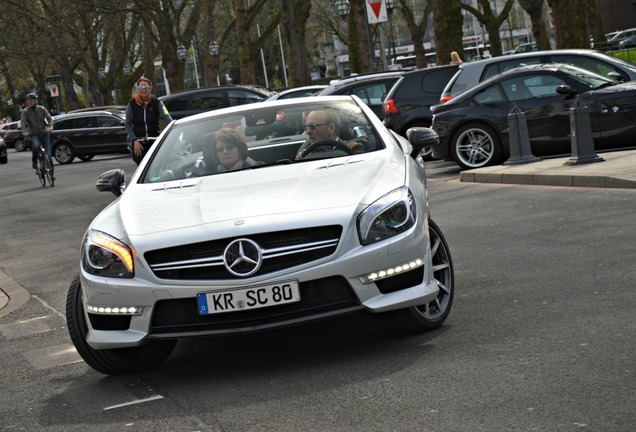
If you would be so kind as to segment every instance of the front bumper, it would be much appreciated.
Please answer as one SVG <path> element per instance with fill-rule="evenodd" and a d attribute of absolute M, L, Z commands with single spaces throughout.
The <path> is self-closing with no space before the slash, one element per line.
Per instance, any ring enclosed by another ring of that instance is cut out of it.
<path fill-rule="evenodd" d="M 144 309 L 139 315 L 123 315 L 86 313 L 88 328 L 87 341 L 93 349 L 110 349 L 136 346 L 150 339 L 197 337 L 233 333 L 242 333 L 298 324 L 305 322 L 358 311 L 383 312 L 426 304 L 438 295 L 438 287 L 433 276 L 427 219 L 421 216 L 414 227 L 401 235 L 364 247 L 345 234 L 337 251 L 331 256 L 299 266 L 249 278 L 221 280 L 170 280 L 158 278 L 143 259 L 136 258 L 136 277 L 132 279 L 118 279 L 95 276 L 81 271 L 84 310 L 88 310 L 88 306 L 119 307 L 139 307 Z M 301 301 L 297 303 L 211 315 L 199 315 L 197 307 L 197 294 L 201 292 L 215 292 L 273 283 L 296 279 L 299 283 Z M 423 264 L 378 281 L 363 283 L 360 277 L 412 261 L 420 257 Z"/>

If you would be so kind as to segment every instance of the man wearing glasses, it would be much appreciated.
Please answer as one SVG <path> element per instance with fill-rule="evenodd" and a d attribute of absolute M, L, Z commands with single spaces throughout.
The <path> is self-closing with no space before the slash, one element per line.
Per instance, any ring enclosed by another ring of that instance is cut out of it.
<path fill-rule="evenodd" d="M 149 79 L 142 76 L 136 83 L 137 93 L 134 98 L 129 101 L 126 112 L 126 128 L 128 136 L 128 141 L 132 143 L 132 155 L 133 159 L 138 165 L 152 145 L 152 142 L 140 141 L 143 139 L 158 137 L 160 131 L 159 121 L 162 120 L 167 124 L 173 120 L 163 102 L 152 96 L 152 83 Z"/>
<path fill-rule="evenodd" d="M 304 158 L 303 152 L 313 143 L 321 141 L 329 141 L 344 142 L 355 154 L 361 150 L 364 151 L 360 144 L 355 142 L 349 143 L 345 143 L 338 135 L 341 126 L 341 122 L 339 116 L 334 110 L 326 109 L 311 112 L 306 116 L 304 127 L 309 138 L 299 149 L 295 160 L 300 160 Z M 333 150 L 333 146 L 329 145 L 320 146 L 314 150 L 316 152 Z"/>

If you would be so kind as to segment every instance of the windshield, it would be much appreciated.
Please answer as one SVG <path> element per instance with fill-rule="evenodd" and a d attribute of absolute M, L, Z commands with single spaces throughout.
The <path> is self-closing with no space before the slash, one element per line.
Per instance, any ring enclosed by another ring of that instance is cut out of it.
<path fill-rule="evenodd" d="M 581 84 L 590 89 L 596 89 L 603 86 L 610 85 L 615 85 L 616 81 L 613 80 L 584 69 L 574 66 L 568 65 L 564 65 L 559 69 Z"/>
<path fill-rule="evenodd" d="M 313 97 L 280 102 L 250 104 L 238 109 L 219 110 L 203 115 L 199 115 L 176 122 L 156 145 L 157 149 L 142 179 L 143 183 L 150 183 L 229 173 L 240 171 L 272 167 L 283 170 L 285 165 L 304 163 L 318 159 L 349 157 L 382 149 L 383 145 L 369 119 L 353 99 L 338 99 L 316 102 Z"/>

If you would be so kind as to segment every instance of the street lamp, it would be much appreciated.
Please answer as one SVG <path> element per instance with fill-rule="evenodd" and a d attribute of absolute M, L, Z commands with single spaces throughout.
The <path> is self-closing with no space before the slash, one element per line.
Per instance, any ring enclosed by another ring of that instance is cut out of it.
<path fill-rule="evenodd" d="M 398 4 L 398 0 L 386 0 L 386 9 L 389 14 L 396 8 Z"/>
<path fill-rule="evenodd" d="M 208 47 L 208 51 L 210 55 L 217 59 L 220 54 L 220 47 L 216 40 L 213 38 Z M 218 62 L 216 65 L 217 72 L 216 75 L 217 85 L 220 85 L 220 81 L 218 71 Z"/>
<path fill-rule="evenodd" d="M 204 83 L 205 81 L 205 76 L 203 60 L 203 53 L 200 48 L 203 39 L 194 34 L 191 41 L 193 50 L 192 57 L 194 66 L 194 70 L 197 84 L 197 88 L 201 88 L 198 69 L 201 66 L 201 73 Z M 212 40 L 208 46 L 208 51 L 211 56 L 216 57 L 220 55 L 220 47 L 213 36 Z M 187 48 L 180 42 L 176 53 L 179 60 L 184 61 L 187 59 Z M 217 77 L 217 84 L 218 82 L 218 75 Z"/>
<path fill-rule="evenodd" d="M 335 5 L 336 11 L 340 17 L 344 20 L 345 20 L 349 13 L 351 8 L 349 3 L 348 0 L 336 0 Z"/>

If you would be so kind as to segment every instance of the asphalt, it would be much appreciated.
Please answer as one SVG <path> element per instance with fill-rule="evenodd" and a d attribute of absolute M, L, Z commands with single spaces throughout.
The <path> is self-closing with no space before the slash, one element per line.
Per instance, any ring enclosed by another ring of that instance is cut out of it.
<path fill-rule="evenodd" d="M 530 157 L 509 161 L 503 165 L 486 167 L 472 170 L 461 171 L 460 176 L 460 182 L 489 183 L 573 187 L 636 189 L 636 150 L 628 150 L 593 154 L 586 157 L 571 157 L 541 159 Z M 0 270 L 0 318 L 7 315 L 25 304 L 30 298 L 30 294 L 9 276 Z"/>

